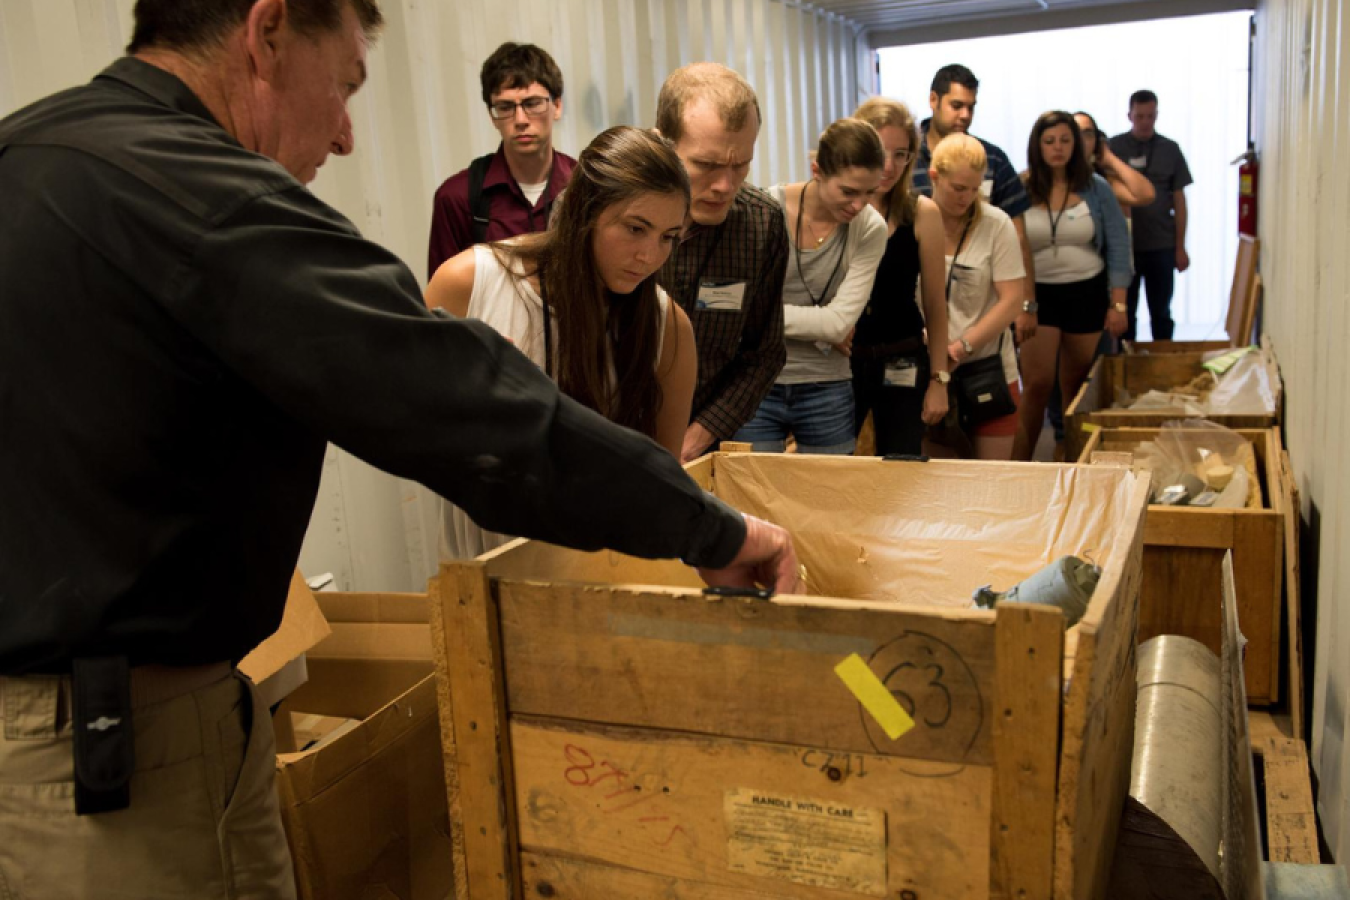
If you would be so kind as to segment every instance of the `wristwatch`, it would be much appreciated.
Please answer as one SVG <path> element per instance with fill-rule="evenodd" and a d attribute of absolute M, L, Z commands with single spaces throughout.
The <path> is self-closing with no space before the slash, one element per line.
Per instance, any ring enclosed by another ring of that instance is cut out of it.
<path fill-rule="evenodd" d="M 1034 300 L 1029 300 L 1023 302 L 1022 309 L 1024 313 L 1035 314 L 1038 312 L 1039 306 L 1038 302 Z"/>
<path fill-rule="evenodd" d="M 1112 303 L 1112 309 L 1117 312 L 1122 313 L 1128 313 L 1128 306 L 1123 303 Z"/>
<path fill-rule="evenodd" d="M 950 371 L 940 369 L 933 372 L 930 379 L 937 382 L 947 386 L 951 379 Z"/>
<path fill-rule="evenodd" d="M 973 354 L 974 350 L 973 346 L 969 342 L 964 335 L 960 337 L 959 341 L 966 354 Z"/>

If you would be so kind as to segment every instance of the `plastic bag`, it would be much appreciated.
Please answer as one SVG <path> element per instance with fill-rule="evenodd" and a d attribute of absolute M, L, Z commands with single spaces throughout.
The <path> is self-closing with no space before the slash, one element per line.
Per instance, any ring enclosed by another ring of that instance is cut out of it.
<path fill-rule="evenodd" d="M 1213 508 L 1243 508 L 1261 503 L 1259 482 L 1254 483 L 1250 475 L 1255 468 L 1255 454 L 1249 441 L 1237 432 L 1211 421 L 1194 419 L 1166 422 L 1154 441 L 1143 443 L 1134 451 L 1136 465 L 1149 470 L 1153 475 L 1155 503 L 1167 487 L 1184 483 L 1188 485 L 1187 500 L 1198 496 L 1197 483 L 1217 493 Z"/>
<path fill-rule="evenodd" d="M 1247 415 L 1273 414 L 1276 410 L 1276 387 L 1279 382 L 1278 372 L 1274 367 L 1273 361 L 1266 352 L 1249 353 L 1240 358 L 1228 370 L 1217 377 L 1217 385 L 1208 397 L 1206 404 L 1208 414 Z"/>
<path fill-rule="evenodd" d="M 1133 411 L 1143 411 L 1156 410 L 1175 411 L 1181 414 L 1195 416 L 1204 416 L 1207 412 L 1205 405 L 1190 396 L 1155 390 L 1150 390 L 1136 398 L 1128 404 L 1127 408 Z"/>

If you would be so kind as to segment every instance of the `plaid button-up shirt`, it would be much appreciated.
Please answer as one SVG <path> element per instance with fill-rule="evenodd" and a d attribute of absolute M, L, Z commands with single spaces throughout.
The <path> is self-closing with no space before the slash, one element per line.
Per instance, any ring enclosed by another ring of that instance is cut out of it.
<path fill-rule="evenodd" d="M 704 426 L 718 440 L 728 439 L 753 416 L 784 365 L 786 357 L 782 296 L 787 260 L 787 234 L 782 209 L 762 190 L 743 184 L 734 200 L 725 222 L 708 228 L 695 223 L 660 273 L 659 283 L 686 311 L 694 328 L 698 354 L 698 378 L 692 406 L 692 420 Z M 698 309 L 699 284 L 745 282 L 741 309 Z"/>

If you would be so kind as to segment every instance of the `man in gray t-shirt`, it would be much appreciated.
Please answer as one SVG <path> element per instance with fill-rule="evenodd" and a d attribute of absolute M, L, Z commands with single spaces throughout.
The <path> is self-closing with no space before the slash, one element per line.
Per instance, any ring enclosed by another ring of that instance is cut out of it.
<path fill-rule="evenodd" d="M 1157 97 L 1152 91 L 1140 90 L 1131 95 L 1129 111 L 1131 130 L 1111 138 L 1108 144 L 1114 154 L 1147 177 L 1154 186 L 1156 195 L 1153 203 L 1133 209 L 1133 239 L 1135 275 L 1127 295 L 1129 325 L 1123 339 L 1135 340 L 1137 327 L 1136 318 L 1141 280 L 1145 287 L 1151 319 L 1151 332 L 1154 340 L 1172 340 L 1174 328 L 1170 307 L 1174 286 L 1174 272 L 1185 272 L 1190 263 L 1186 249 L 1187 209 L 1184 189 L 1193 182 L 1186 161 L 1177 143 L 1157 133 L 1154 128 L 1157 116 Z"/>

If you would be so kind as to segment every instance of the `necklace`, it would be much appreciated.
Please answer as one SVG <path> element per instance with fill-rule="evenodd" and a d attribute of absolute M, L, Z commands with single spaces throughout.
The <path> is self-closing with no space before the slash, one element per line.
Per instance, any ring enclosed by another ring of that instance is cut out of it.
<path fill-rule="evenodd" d="M 796 232 L 796 244 L 793 248 L 795 257 L 798 277 L 806 291 L 811 301 L 813 306 L 819 306 L 828 299 L 829 290 L 842 265 L 847 237 L 839 243 L 838 253 L 834 266 L 819 297 L 814 294 L 804 275 L 801 258 L 801 230 L 806 190 L 810 183 L 803 185 L 800 198 Z"/>
<path fill-rule="evenodd" d="M 802 222 L 806 219 L 805 202 L 806 190 L 815 181 L 811 181 L 803 185 L 799 201 L 797 239 L 799 246 L 801 242 L 801 230 Z M 814 223 L 807 223 L 810 235 L 815 241 L 815 248 L 819 248 L 833 233 L 837 223 L 830 224 L 823 236 L 817 237 Z"/>

